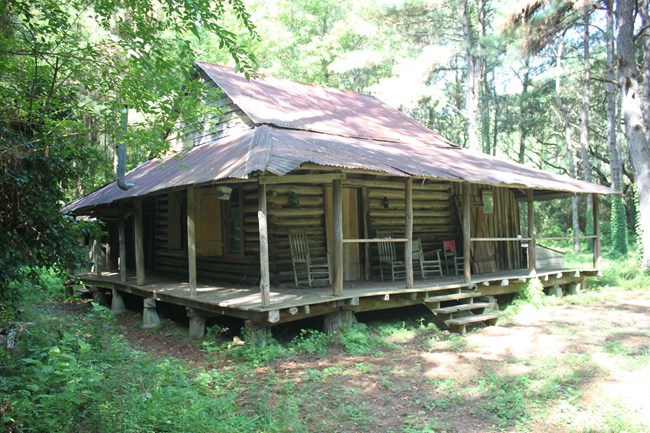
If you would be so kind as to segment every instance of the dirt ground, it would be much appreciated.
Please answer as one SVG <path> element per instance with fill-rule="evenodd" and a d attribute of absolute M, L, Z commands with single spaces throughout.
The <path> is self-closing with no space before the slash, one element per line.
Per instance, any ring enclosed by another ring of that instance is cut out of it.
<path fill-rule="evenodd" d="M 449 335 L 431 328 L 394 337 L 393 345 L 366 356 L 351 356 L 337 348 L 330 349 L 326 356 L 307 355 L 293 356 L 256 369 L 245 380 L 247 385 L 240 395 L 241 407 L 255 410 L 262 395 L 268 394 L 270 400 L 293 399 L 297 408 L 292 416 L 301 418 L 308 432 L 436 432 L 459 433 L 504 431 L 563 432 L 599 432 L 650 431 L 650 292 L 615 291 L 596 295 L 587 294 L 538 309 L 525 307 L 516 316 L 500 322 L 498 326 L 474 330 L 464 336 Z M 175 356 L 203 368 L 226 368 L 232 360 L 206 354 L 198 343 L 188 341 L 185 332 L 169 322 L 157 332 L 138 330 L 138 314 L 128 313 L 120 318 L 130 343 L 156 357 Z"/>

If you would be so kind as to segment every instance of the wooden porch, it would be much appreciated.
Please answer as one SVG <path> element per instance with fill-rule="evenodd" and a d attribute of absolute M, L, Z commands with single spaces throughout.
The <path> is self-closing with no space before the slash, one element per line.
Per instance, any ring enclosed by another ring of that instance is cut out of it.
<path fill-rule="evenodd" d="M 120 299 L 121 292 L 133 294 L 149 301 L 150 305 L 145 302 L 145 308 L 155 308 L 155 300 L 188 308 L 188 316 L 204 322 L 205 318 L 225 315 L 246 320 L 247 328 L 257 328 L 341 311 L 362 312 L 431 303 L 435 296 L 443 294 L 438 303 L 456 300 L 457 294 L 472 293 L 471 298 L 515 293 L 535 275 L 545 287 L 574 287 L 578 284 L 584 287 L 586 277 L 596 275 L 598 271 L 594 269 L 541 269 L 533 276 L 525 269 L 473 275 L 471 282 L 465 282 L 463 276 L 440 277 L 423 280 L 414 280 L 412 288 L 405 288 L 403 281 L 394 282 L 382 281 L 346 281 L 341 294 L 333 294 L 332 287 L 301 289 L 289 287 L 272 287 L 269 291 L 270 306 L 264 306 L 259 286 L 228 284 L 209 282 L 198 284 L 194 293 L 187 281 L 182 281 L 178 277 L 155 274 L 148 275 L 146 284 L 138 285 L 136 275 L 130 275 L 123 283 L 118 272 L 104 272 L 100 274 L 88 274 L 81 276 L 84 284 L 96 290 L 113 290 L 113 299 Z"/>

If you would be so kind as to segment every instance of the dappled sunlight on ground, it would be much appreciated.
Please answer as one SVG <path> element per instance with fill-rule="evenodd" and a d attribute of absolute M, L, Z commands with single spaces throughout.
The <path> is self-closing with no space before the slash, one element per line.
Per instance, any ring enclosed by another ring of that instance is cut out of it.
<path fill-rule="evenodd" d="M 586 305 L 572 305 L 570 297 L 539 309 L 525 307 L 501 326 L 476 329 L 463 336 L 439 332 L 435 327 L 402 329 L 382 337 L 387 346 L 377 346 L 365 355 L 351 356 L 339 346 L 331 347 L 325 355 L 295 355 L 240 373 L 233 370 L 235 364 L 225 353 L 207 357 L 197 344 L 184 343 L 177 353 L 200 366 L 238 373 L 239 405 L 254 413 L 270 409 L 291 419 L 301 419 L 310 430 L 326 433 L 345 432 L 396 432 L 477 433 L 532 431 L 552 433 L 621 432 L 646 432 L 650 426 L 650 296 L 643 292 L 618 292 L 599 298 L 590 298 Z M 126 331 L 146 350 L 159 343 L 161 352 L 169 350 L 178 336 L 170 331 L 158 337 L 133 331 Z"/>

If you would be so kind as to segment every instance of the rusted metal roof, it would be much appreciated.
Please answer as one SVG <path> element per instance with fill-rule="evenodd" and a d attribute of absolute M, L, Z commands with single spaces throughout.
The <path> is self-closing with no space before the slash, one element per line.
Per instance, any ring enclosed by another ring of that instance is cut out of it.
<path fill-rule="evenodd" d="M 166 158 L 148 161 L 127 174 L 125 180 L 136 185 L 124 192 L 114 182 L 66 206 L 64 210 L 80 214 L 96 206 L 109 204 L 119 200 L 186 186 L 220 181 L 226 179 L 245 179 L 256 173 L 269 173 L 282 176 L 307 163 L 350 170 L 360 169 L 395 176 L 407 176 L 469 182 L 568 193 L 617 193 L 612 189 L 540 170 L 460 148 L 412 119 L 369 96 L 345 91 L 301 84 L 277 78 L 256 79 L 250 81 L 226 68 L 199 62 L 199 67 L 249 116 L 257 126 L 238 135 L 215 138 L 205 144 Z"/>
<path fill-rule="evenodd" d="M 114 182 L 68 205 L 64 210 L 79 213 L 96 206 L 108 204 L 126 198 L 141 196 L 194 184 L 203 184 L 228 179 L 245 179 L 256 173 L 269 173 L 282 176 L 307 163 L 350 170 L 361 169 L 394 176 L 415 177 L 460 181 L 570 193 L 591 193 L 610 194 L 616 192 L 607 187 L 584 182 L 460 148 L 434 146 L 417 143 L 396 143 L 333 135 L 261 125 L 238 136 L 223 138 L 163 159 L 149 161 L 126 174 L 126 181 L 136 185 L 124 192 Z"/>
<path fill-rule="evenodd" d="M 270 124 L 278 127 L 326 133 L 339 136 L 361 138 L 400 143 L 411 143 L 418 142 L 441 147 L 457 147 L 457 146 L 408 116 L 388 106 L 372 96 L 343 90 L 299 83 L 290 80 L 272 77 L 264 77 L 248 80 L 241 74 L 236 74 L 230 68 L 197 61 L 198 67 L 206 73 L 250 118 L 255 124 Z"/>

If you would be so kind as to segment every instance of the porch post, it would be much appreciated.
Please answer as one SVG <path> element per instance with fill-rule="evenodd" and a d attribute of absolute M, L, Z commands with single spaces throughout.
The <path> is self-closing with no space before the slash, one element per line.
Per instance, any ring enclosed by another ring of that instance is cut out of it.
<path fill-rule="evenodd" d="M 196 296 L 197 281 L 196 266 L 196 249 L 195 226 L 196 203 L 194 187 L 189 187 L 187 191 L 187 222 L 188 262 L 188 268 L 190 296 Z"/>
<path fill-rule="evenodd" d="M 464 281 L 468 284 L 471 280 L 471 217 L 470 188 L 470 182 L 464 182 L 463 185 L 462 195 L 463 203 L 463 219 L 462 223 L 463 227 L 463 237 Z"/>
<path fill-rule="evenodd" d="M 333 268 L 333 295 L 341 295 L 343 291 L 343 274 L 344 270 L 343 265 L 343 204 L 342 183 L 340 179 L 335 179 L 333 182 L 333 221 L 334 231 L 333 235 L 334 241 Z"/>
<path fill-rule="evenodd" d="M 536 274 L 536 251 L 535 228 L 534 202 L 533 199 L 533 190 L 528 188 L 527 195 L 527 213 L 528 236 L 530 239 L 528 249 L 528 269 L 530 274 Z"/>
<path fill-rule="evenodd" d="M 125 228 L 126 216 L 121 216 L 118 223 L 119 250 L 119 263 L 120 277 L 120 281 L 124 283 L 127 279 L 126 250 Z"/>
<path fill-rule="evenodd" d="M 260 287 L 262 308 L 270 307 L 271 303 L 270 298 L 270 282 L 269 259 L 269 246 L 268 239 L 267 216 L 267 189 L 266 184 L 260 183 L 258 189 L 258 214 L 260 253 Z"/>
<path fill-rule="evenodd" d="M 405 191 L 405 235 L 408 240 L 405 246 L 405 260 L 406 282 L 406 288 L 409 289 L 413 288 L 413 261 L 412 257 L 413 231 L 413 212 L 412 189 L 412 178 L 406 178 Z"/>
<path fill-rule="evenodd" d="M 92 252 L 94 268 L 93 270 L 96 275 L 100 276 L 102 272 L 102 266 L 100 265 L 101 257 L 101 236 L 96 236 L 93 237 Z"/>
<path fill-rule="evenodd" d="M 143 223 L 142 198 L 135 198 L 134 219 L 135 244 L 136 278 L 136 284 L 139 286 L 144 285 L 146 281 L 145 266 L 144 251 L 143 228 Z"/>
<path fill-rule="evenodd" d="M 599 198 L 598 194 L 592 194 L 593 214 L 594 239 L 593 242 L 593 266 L 596 270 L 600 268 L 601 256 L 601 233 L 599 223 Z"/>

